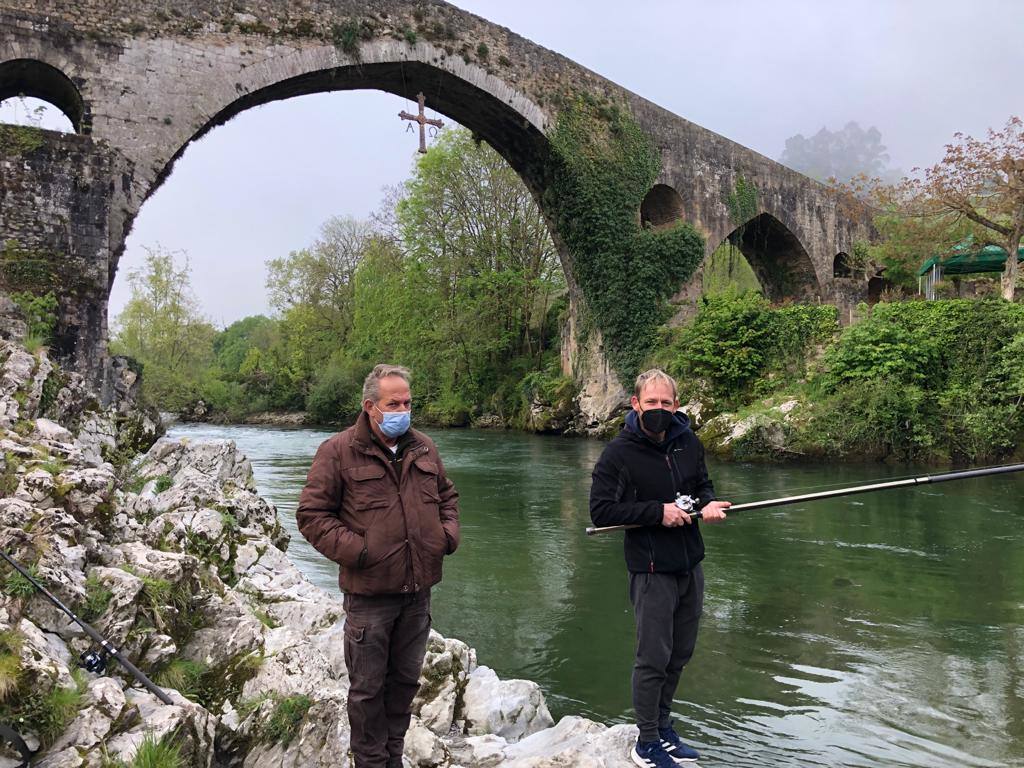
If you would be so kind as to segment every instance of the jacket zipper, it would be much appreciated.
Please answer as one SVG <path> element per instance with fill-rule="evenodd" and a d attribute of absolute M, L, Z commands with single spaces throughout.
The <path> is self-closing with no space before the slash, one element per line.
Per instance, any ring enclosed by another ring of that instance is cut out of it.
<path fill-rule="evenodd" d="M 677 495 L 681 493 L 681 489 L 676 485 L 676 477 L 677 471 L 681 478 L 681 472 L 678 472 L 678 468 L 675 464 L 674 459 L 669 455 L 683 449 L 668 450 L 665 455 L 667 465 L 669 469 L 672 480 L 672 485 L 674 490 Z M 687 572 L 691 571 L 691 566 L 686 538 L 687 535 L 684 531 L 683 551 Z M 691 525 L 697 524 L 694 520 Z"/>

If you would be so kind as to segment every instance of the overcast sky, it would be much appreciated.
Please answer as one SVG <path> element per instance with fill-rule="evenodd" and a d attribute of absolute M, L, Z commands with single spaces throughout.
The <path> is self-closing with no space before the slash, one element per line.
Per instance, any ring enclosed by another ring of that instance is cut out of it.
<path fill-rule="evenodd" d="M 840 128 L 851 119 L 879 129 L 895 166 L 904 170 L 934 163 L 956 130 L 982 137 L 988 127 L 1001 127 L 1011 114 L 1024 114 L 1024 3 L 1019 0 L 772 0 L 720 0 L 713 2 L 642 0 L 626 3 L 603 0 L 458 0 L 454 3 L 562 54 L 679 115 L 776 159 L 790 135 Z M 128 298 L 127 272 L 141 264 L 145 245 L 187 252 L 195 289 L 205 314 L 218 325 L 267 311 L 264 262 L 310 244 L 323 220 L 338 213 L 363 217 L 379 206 L 382 186 L 401 182 L 409 173 L 417 140 L 396 115 L 410 103 L 382 92 L 360 91 L 302 97 L 246 111 L 189 148 L 168 180 L 143 207 L 128 242 L 111 299 L 112 320 Z"/>

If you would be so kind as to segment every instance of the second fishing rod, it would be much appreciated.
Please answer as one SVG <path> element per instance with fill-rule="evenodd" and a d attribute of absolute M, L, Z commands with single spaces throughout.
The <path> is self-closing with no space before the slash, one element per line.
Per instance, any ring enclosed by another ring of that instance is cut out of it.
<path fill-rule="evenodd" d="M 79 660 L 81 666 L 88 671 L 102 674 L 105 669 L 107 656 L 112 657 L 144 687 L 151 692 L 165 704 L 175 703 L 164 690 L 158 686 L 94 628 L 71 610 L 24 567 L 4 551 L 0 550 L 0 557 L 12 567 L 52 604 L 65 614 L 81 628 L 89 638 L 98 645 L 99 650 L 91 650 L 82 654 Z"/>

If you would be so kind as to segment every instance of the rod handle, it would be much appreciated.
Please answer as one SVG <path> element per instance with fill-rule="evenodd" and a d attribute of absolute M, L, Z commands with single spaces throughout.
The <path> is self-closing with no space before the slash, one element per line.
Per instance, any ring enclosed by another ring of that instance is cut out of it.
<path fill-rule="evenodd" d="M 585 529 L 586 535 L 591 536 L 598 534 L 622 530 L 627 530 L 645 527 L 655 527 L 653 526 L 645 526 L 637 524 L 628 524 L 626 525 L 619 525 L 600 527 L 589 526 Z M 691 520 L 697 520 L 703 518 L 702 511 L 694 511 L 689 513 Z"/>

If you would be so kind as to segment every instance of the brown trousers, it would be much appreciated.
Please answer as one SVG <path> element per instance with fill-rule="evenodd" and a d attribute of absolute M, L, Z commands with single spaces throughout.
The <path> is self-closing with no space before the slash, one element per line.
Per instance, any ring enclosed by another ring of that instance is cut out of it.
<path fill-rule="evenodd" d="M 430 610 L 430 589 L 411 594 L 370 596 L 350 594 L 343 596 L 346 610 L 344 652 L 350 683 L 348 710 L 351 733 L 351 747 L 357 768 L 400 768 L 405 735 L 411 721 L 411 704 L 417 692 L 431 623 Z"/>

